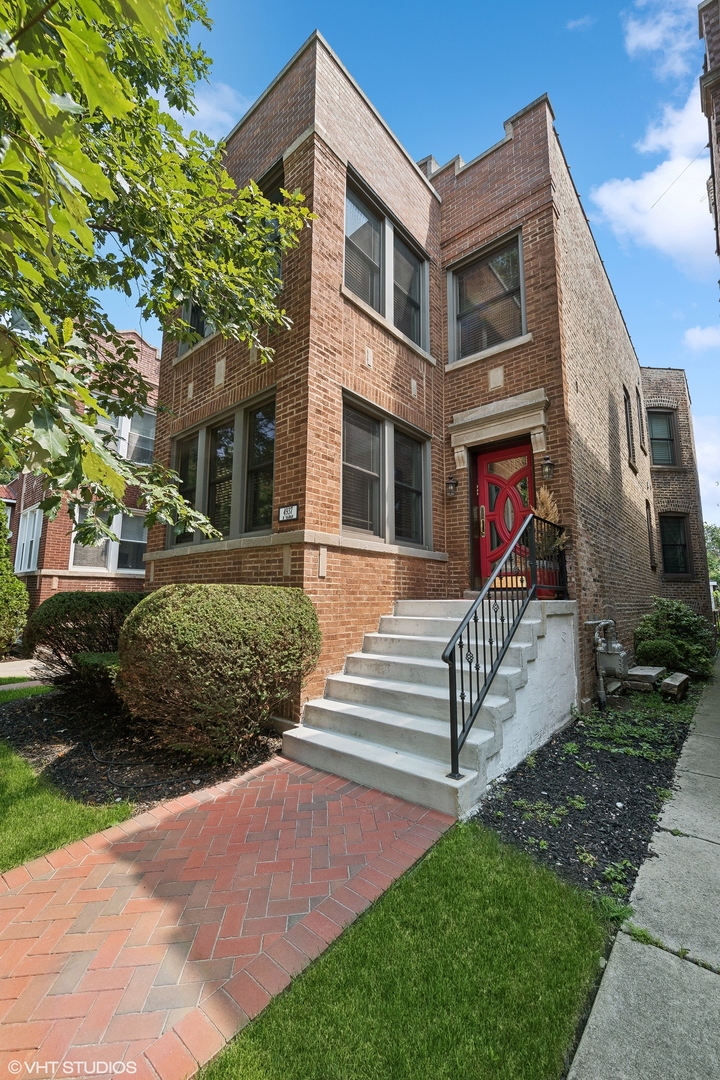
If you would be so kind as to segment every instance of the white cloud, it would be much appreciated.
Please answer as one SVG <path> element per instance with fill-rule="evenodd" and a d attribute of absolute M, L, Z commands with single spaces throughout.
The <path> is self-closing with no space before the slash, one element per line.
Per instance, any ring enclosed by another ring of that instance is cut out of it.
<path fill-rule="evenodd" d="M 225 138 L 249 107 L 251 101 L 240 94 L 227 84 L 220 82 L 205 84 L 201 84 L 195 94 L 196 111 L 192 115 L 173 109 L 168 110 L 182 125 L 186 131 L 199 130 L 215 141 Z"/>
<path fill-rule="evenodd" d="M 585 30 L 590 28 L 596 24 L 597 20 L 596 16 L 586 15 L 585 16 L 571 20 L 566 23 L 566 29 L 570 31 Z"/>
<path fill-rule="evenodd" d="M 636 0 L 633 13 L 625 14 L 625 47 L 631 58 L 641 54 L 649 54 L 654 58 L 656 73 L 661 77 L 679 77 L 695 70 L 699 63 L 699 49 L 697 27 L 697 0 Z"/>
<path fill-rule="evenodd" d="M 716 326 L 702 327 L 698 326 L 687 329 L 684 335 L 683 342 L 687 347 L 694 351 L 704 351 L 710 349 L 716 349 L 720 348 L 720 325 Z"/>
<path fill-rule="evenodd" d="M 720 524 L 720 416 L 694 416 L 693 420 L 702 505 L 704 520 L 714 524 Z"/>
<path fill-rule="evenodd" d="M 698 88 L 694 87 L 683 107 L 666 106 L 659 121 L 650 125 L 635 149 L 642 153 L 665 153 L 665 160 L 636 179 L 610 179 L 591 192 L 591 198 L 619 240 L 633 240 L 641 246 L 655 248 L 670 258 L 689 276 L 700 279 L 715 266 L 713 225 L 707 202 L 708 157 L 704 154 L 692 161 L 707 143 L 707 126 L 700 107 Z"/>

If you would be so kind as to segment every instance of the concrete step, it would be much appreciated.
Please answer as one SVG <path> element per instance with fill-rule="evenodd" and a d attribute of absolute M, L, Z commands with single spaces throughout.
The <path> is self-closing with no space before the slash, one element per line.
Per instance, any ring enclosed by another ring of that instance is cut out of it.
<path fill-rule="evenodd" d="M 414 716 L 419 716 L 449 721 L 449 705 L 447 688 L 408 683 L 397 680 L 383 679 L 343 674 L 327 676 L 325 696 L 335 700 L 368 705 Z M 496 730 L 498 724 L 514 714 L 514 692 L 506 696 L 492 693 L 487 695 L 475 723 L 490 730 Z"/>
<path fill-rule="evenodd" d="M 439 637 L 376 633 L 369 633 L 364 635 L 363 651 L 377 655 L 382 654 L 404 657 L 417 657 L 440 660 L 449 639 Z M 506 656 L 509 665 L 524 668 L 527 661 L 535 658 L 537 654 L 537 642 L 516 641 L 515 637 L 510 644 Z"/>
<path fill-rule="evenodd" d="M 465 770 L 461 781 L 451 780 L 447 775 L 449 768 L 448 764 L 333 732 L 302 725 L 285 733 L 283 748 L 285 753 L 296 761 L 343 776 L 360 783 L 455 816 L 461 816 L 477 802 L 485 786 L 482 778 L 472 770 Z"/>
<path fill-rule="evenodd" d="M 427 636 L 444 638 L 446 645 L 457 628 L 461 620 L 453 617 L 444 617 L 396 616 L 381 616 L 379 627 L 380 633 L 395 633 L 406 636 Z"/>
<path fill-rule="evenodd" d="M 346 659 L 345 674 L 392 680 L 448 688 L 448 665 L 441 660 L 364 652 L 349 654 Z M 523 669 L 508 663 L 501 666 L 496 676 L 493 687 L 496 692 L 503 694 L 524 684 L 527 678 Z"/>
<path fill-rule="evenodd" d="M 373 744 L 388 746 L 406 753 L 428 758 L 440 763 L 450 764 L 450 731 L 447 721 L 418 717 L 379 708 L 322 698 L 307 702 L 302 723 L 307 727 L 330 731 Z M 480 770 L 486 760 L 498 749 L 495 733 L 474 725 L 461 751 L 461 763 L 476 771 Z"/>
<path fill-rule="evenodd" d="M 397 616 L 430 618 L 453 618 L 458 625 L 467 613 L 472 604 L 466 600 L 460 599 L 458 600 L 399 600 L 395 602 L 393 613 Z"/>

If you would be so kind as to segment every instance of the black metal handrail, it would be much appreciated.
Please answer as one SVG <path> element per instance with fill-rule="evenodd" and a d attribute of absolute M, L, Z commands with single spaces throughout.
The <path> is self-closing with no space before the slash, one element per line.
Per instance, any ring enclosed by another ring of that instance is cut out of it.
<path fill-rule="evenodd" d="M 459 769 L 460 752 L 466 740 L 530 600 L 537 597 L 562 599 L 568 596 L 564 544 L 567 537 L 562 527 L 531 514 L 526 517 L 510 543 L 507 550 L 445 648 L 441 658 L 448 664 L 451 750 L 451 779 L 463 779 Z"/>

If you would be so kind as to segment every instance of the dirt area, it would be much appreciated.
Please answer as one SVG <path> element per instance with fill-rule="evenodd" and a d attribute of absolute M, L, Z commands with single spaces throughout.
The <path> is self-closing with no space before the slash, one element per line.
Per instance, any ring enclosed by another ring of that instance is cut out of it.
<path fill-rule="evenodd" d="M 676 762 L 688 732 L 700 689 L 694 687 L 684 704 L 668 704 L 657 694 L 634 693 L 614 700 L 604 714 L 596 712 L 579 719 L 527 759 L 505 779 L 495 784 L 474 819 L 500 834 L 503 839 L 521 846 L 575 885 L 591 889 L 622 902 L 632 888 L 639 867 L 648 854 L 648 845 L 664 800 L 670 797 Z"/>
<path fill-rule="evenodd" d="M 258 765 L 279 751 L 282 739 L 274 732 L 261 733 L 250 738 L 235 762 L 210 762 L 174 752 L 161 744 L 143 722 L 134 720 L 113 701 L 99 702 L 84 698 L 75 691 L 55 690 L 47 694 L 0 704 L 0 735 L 38 771 L 69 797 L 93 805 L 129 799 L 138 813 L 156 804 L 232 777 Z"/>

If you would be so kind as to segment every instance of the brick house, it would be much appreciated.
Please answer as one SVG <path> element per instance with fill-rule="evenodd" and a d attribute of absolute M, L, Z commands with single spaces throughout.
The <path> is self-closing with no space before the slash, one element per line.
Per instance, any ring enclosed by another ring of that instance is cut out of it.
<path fill-rule="evenodd" d="M 34 610 L 41 602 L 58 590 L 142 590 L 145 574 L 143 558 L 147 540 L 135 488 L 129 490 L 126 499 L 128 513 L 121 515 L 112 523 L 119 542 L 105 542 L 97 547 L 84 547 L 73 542 L 73 532 L 64 502 L 53 522 L 44 517 L 39 507 L 43 494 L 40 479 L 23 472 L 7 488 L 15 501 L 11 522 L 11 551 L 16 575 L 25 581 L 30 597 L 30 611 Z M 131 418 L 117 417 L 115 423 L 121 453 L 137 462 L 152 462 L 154 451 L 155 411 L 160 362 L 158 351 L 134 331 L 124 331 L 121 336 L 135 343 L 138 367 L 152 388 L 149 399 L 153 407 Z"/>

